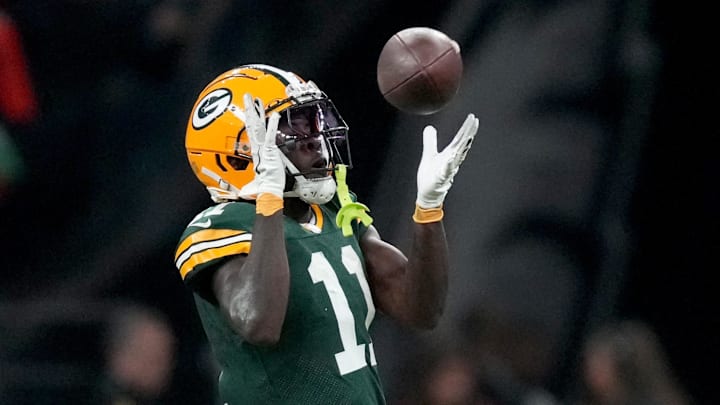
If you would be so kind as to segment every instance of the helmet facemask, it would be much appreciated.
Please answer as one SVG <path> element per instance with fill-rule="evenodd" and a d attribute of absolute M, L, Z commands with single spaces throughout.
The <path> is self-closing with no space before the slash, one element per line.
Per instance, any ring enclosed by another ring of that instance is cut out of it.
<path fill-rule="evenodd" d="M 325 97 L 315 99 L 287 108 L 281 112 L 281 122 L 277 140 L 277 145 L 283 153 L 282 158 L 286 165 L 287 171 L 294 179 L 292 190 L 285 193 L 286 197 L 297 197 L 310 204 L 324 204 L 332 199 L 336 190 L 336 184 L 332 174 L 336 164 L 352 165 L 348 140 L 348 126 L 339 114 L 331 101 Z M 312 166 L 301 171 L 292 163 L 290 156 L 298 148 L 318 148 L 322 161 L 315 162 Z"/>

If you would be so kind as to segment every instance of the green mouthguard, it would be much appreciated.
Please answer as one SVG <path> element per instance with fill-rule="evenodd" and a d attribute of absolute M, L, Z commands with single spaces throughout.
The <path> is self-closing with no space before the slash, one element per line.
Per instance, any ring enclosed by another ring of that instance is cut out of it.
<path fill-rule="evenodd" d="M 336 217 L 336 224 L 342 228 L 343 235 L 347 237 L 353 235 L 353 231 L 351 225 L 354 220 L 358 220 L 366 226 L 370 226 L 374 220 L 366 213 L 370 209 L 364 204 L 352 201 L 346 181 L 347 167 L 341 164 L 337 165 L 335 174 L 337 186 L 336 195 L 337 193 L 341 206 Z"/>

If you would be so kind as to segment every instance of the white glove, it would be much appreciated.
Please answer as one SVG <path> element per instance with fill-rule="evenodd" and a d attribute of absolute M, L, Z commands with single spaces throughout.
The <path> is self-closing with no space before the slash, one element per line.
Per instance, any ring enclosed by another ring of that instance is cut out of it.
<path fill-rule="evenodd" d="M 253 100 L 251 94 L 245 94 L 243 112 L 246 129 L 250 142 L 253 161 L 256 174 L 254 179 L 243 187 L 239 193 L 242 198 L 248 198 L 252 199 L 263 193 L 271 193 L 281 198 L 283 197 L 286 179 L 285 166 L 281 157 L 282 152 L 278 148 L 276 144 L 277 129 L 280 117 L 276 111 L 270 115 L 266 127 L 264 107 L 260 99 Z"/>
<path fill-rule="evenodd" d="M 460 165 L 465 158 L 479 127 L 479 121 L 473 114 L 469 114 L 461 127 L 449 145 L 441 152 L 437 153 L 437 130 L 431 125 L 426 126 L 423 132 L 423 151 L 417 175 L 417 196 L 416 203 L 420 208 L 427 209 L 441 207 Z"/>

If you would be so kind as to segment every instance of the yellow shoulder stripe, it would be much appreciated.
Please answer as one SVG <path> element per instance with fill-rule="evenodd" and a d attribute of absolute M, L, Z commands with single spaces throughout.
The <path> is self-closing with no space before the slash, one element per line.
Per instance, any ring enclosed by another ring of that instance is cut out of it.
<path fill-rule="evenodd" d="M 175 264 L 183 278 L 197 266 L 215 259 L 231 255 L 249 253 L 251 246 L 252 234 L 243 231 L 229 230 L 205 230 L 194 233 L 181 242 L 177 250 L 175 258 Z"/>
<path fill-rule="evenodd" d="M 248 240 L 241 241 L 228 245 L 216 248 L 208 249 L 194 254 L 182 263 L 179 263 L 179 269 L 181 276 L 183 279 L 198 265 L 220 258 L 227 256 L 241 254 L 245 254 L 249 253 L 251 248 L 250 235 L 242 235 L 244 236 L 248 236 Z"/>
<path fill-rule="evenodd" d="M 176 251 L 175 260 L 177 261 L 180 255 L 188 249 L 192 245 L 203 242 L 222 239 L 228 237 L 245 233 L 244 231 L 224 229 L 208 229 L 196 232 L 190 235 L 180 243 Z"/>

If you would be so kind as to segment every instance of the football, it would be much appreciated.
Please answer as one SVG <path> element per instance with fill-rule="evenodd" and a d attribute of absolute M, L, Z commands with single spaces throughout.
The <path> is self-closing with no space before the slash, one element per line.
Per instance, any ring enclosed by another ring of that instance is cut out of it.
<path fill-rule="evenodd" d="M 438 112 L 448 104 L 458 91 L 463 70 L 463 64 L 458 43 L 439 30 L 427 27 L 412 27 L 397 32 L 386 42 L 379 55 L 377 66 L 377 80 L 379 89 L 384 98 L 395 108 L 408 113 L 420 115 L 428 115 Z"/>

